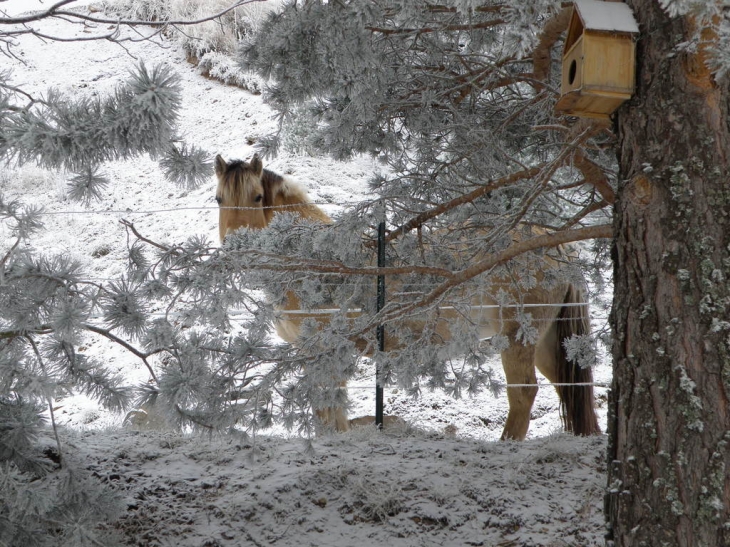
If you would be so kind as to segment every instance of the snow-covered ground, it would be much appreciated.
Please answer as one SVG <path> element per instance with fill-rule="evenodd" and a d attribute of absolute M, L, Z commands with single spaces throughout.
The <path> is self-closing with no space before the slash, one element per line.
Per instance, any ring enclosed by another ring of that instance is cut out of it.
<path fill-rule="evenodd" d="M 169 432 L 128 430 L 122 427 L 123 416 L 110 414 L 80 396 L 54 401 L 58 420 L 64 427 L 68 452 L 102 479 L 118 487 L 128 502 L 128 514 L 119 524 L 130 545 L 269 545 L 356 546 L 384 542 L 394 545 L 586 546 L 603 544 L 601 505 L 605 478 L 605 438 L 582 439 L 561 435 L 557 399 L 552 388 L 544 387 L 535 404 L 527 443 L 497 443 L 507 412 L 506 393 L 455 400 L 440 392 L 426 392 L 416 401 L 397 389 L 386 389 L 386 412 L 403 417 L 410 426 L 383 433 L 366 430 L 316 438 L 313 453 L 304 451 L 304 442 L 279 429 L 261 433 L 254 443 L 249 439 L 191 437 Z M 217 215 L 213 179 L 196 190 L 184 190 L 166 181 L 155 163 L 146 158 L 103 166 L 112 183 L 103 193 L 103 200 L 88 207 L 66 200 L 64 175 L 28 166 L 0 174 L 1 191 L 9 197 L 44 206 L 46 230 L 31 242 L 36 249 L 66 253 L 86 265 L 91 279 L 107 280 L 124 270 L 127 233 L 118 220 L 127 218 L 145 235 L 156 241 L 175 243 L 197 233 L 217 241 Z M 121 46 L 106 42 L 55 42 L 20 36 L 14 49 L 19 60 L 3 58 L 3 68 L 12 67 L 14 84 L 39 95 L 52 86 L 72 96 L 110 92 L 137 62 L 171 64 L 181 77 L 184 91 L 180 127 L 185 140 L 226 158 L 250 158 L 258 138 L 275 129 L 275 122 L 260 96 L 201 77 L 176 44 L 164 40 L 127 42 Z M 368 179 L 378 166 L 366 158 L 342 164 L 331 159 L 281 155 L 267 166 L 301 181 L 331 215 L 366 195 Z M 131 355 L 103 340 L 90 338 L 80 350 L 102 356 L 110 366 L 135 383 L 148 381 L 148 371 Z M 351 416 L 373 415 L 374 395 L 372 373 L 367 367 L 350 383 Z M 45 34 L 65 37 L 107 32 L 103 26 L 74 27 L 63 21 L 42 22 Z M 13 13 L 49 7 L 49 1 L 10 0 L 0 3 L 0 9 Z M 610 368 L 606 361 L 595 370 L 596 382 L 609 382 Z M 605 389 L 597 388 L 600 421 L 605 430 Z M 0 224 L 0 245 L 7 245 L 7 233 Z"/>
<path fill-rule="evenodd" d="M 577 438 L 561 435 L 519 443 L 484 443 L 468 439 L 406 431 L 379 433 L 368 429 L 317 439 L 314 454 L 305 454 L 299 443 L 269 435 L 253 442 L 232 438 L 208 440 L 158 432 L 98 431 L 74 432 L 67 442 L 74 458 L 124 495 L 129 509 L 117 526 L 123 530 L 131 545 L 196 547 L 233 546 L 362 547 L 376 545 L 392 546 L 585 547 L 602 545 L 602 504 L 605 466 L 603 438 Z"/>

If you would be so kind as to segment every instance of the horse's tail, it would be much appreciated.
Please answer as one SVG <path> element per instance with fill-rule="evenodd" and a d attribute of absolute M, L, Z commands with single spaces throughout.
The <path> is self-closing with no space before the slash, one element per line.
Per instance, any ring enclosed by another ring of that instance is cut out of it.
<path fill-rule="evenodd" d="M 601 433 L 595 410 L 595 403 L 593 387 L 593 377 L 591 367 L 583 367 L 567 358 L 567 354 L 563 341 L 575 335 L 586 335 L 590 333 L 589 311 L 584 292 L 579 288 L 571 284 L 568 289 L 557 322 L 557 384 L 587 384 L 585 385 L 557 385 L 556 389 L 561 401 L 561 414 L 564 426 L 566 430 L 582 436 Z"/>

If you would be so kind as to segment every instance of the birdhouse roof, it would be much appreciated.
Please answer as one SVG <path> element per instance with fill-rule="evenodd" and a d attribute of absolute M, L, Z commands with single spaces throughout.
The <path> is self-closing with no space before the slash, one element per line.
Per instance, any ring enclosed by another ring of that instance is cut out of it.
<path fill-rule="evenodd" d="M 626 4 L 618 2 L 609 2 L 593 0 L 574 0 L 574 17 L 577 12 L 585 29 L 606 32 L 629 33 L 639 33 L 639 29 L 632 12 L 631 8 Z"/>

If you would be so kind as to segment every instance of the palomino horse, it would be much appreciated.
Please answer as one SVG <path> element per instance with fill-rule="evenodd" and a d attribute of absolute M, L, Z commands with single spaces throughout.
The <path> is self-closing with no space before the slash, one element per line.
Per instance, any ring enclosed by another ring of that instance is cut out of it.
<path fill-rule="evenodd" d="M 523 440 L 528 430 L 531 409 L 537 392 L 536 368 L 555 385 L 561 401 L 561 412 L 565 429 L 581 436 L 600 433 L 594 406 L 591 369 L 581 367 L 567 360 L 563 339 L 589 333 L 588 308 L 582 289 L 566 281 L 557 281 L 547 288 L 547 283 L 520 291 L 518 299 L 531 313 L 538 332 L 536 345 L 525 345 L 517 340 L 519 325 L 514 319 L 515 310 L 501 309 L 490 296 L 480 293 L 468 320 L 479 327 L 480 340 L 500 333 L 508 337 L 511 345 L 500 354 L 508 386 L 508 394 L 509 412 L 501 438 Z M 250 163 L 239 161 L 227 162 L 220 156 L 216 156 L 215 169 L 218 180 L 216 199 L 220 206 L 219 225 L 221 241 L 229 234 L 240 228 L 259 229 L 267 226 L 276 212 L 282 210 L 289 211 L 316 222 L 331 223 L 330 218 L 307 198 L 305 191 L 291 180 L 264 169 L 261 160 L 255 155 Z M 288 343 L 297 343 L 303 316 L 296 314 L 287 314 L 285 310 L 298 310 L 299 302 L 293 292 L 288 294 L 275 330 Z M 455 321 L 462 317 L 453 307 L 445 306 L 440 311 L 433 337 L 448 340 Z M 345 410 L 339 408 L 320 411 L 316 414 L 323 421 L 341 431 L 349 428 Z M 561 267 L 558 260 L 545 257 L 543 268 L 556 270 Z M 419 333 L 424 321 L 408 323 L 408 327 Z"/>

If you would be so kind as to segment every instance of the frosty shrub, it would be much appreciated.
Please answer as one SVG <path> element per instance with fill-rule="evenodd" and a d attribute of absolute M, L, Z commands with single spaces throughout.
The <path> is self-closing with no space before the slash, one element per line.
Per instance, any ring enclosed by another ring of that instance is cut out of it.
<path fill-rule="evenodd" d="M 386 477 L 358 477 L 352 481 L 352 492 L 355 499 L 354 504 L 364 518 L 378 522 L 384 521 L 400 512 L 403 504 L 403 494 L 398 482 Z"/>
<path fill-rule="evenodd" d="M 227 83 L 258 93 L 263 90 L 263 80 L 249 71 L 242 71 L 235 61 L 234 56 L 243 37 L 254 34 L 267 14 L 279 6 L 279 0 L 246 2 L 215 20 L 207 20 L 195 25 L 187 26 L 183 30 L 172 24 L 170 30 L 183 48 L 191 62 L 195 63 L 203 74 Z M 223 12 L 233 4 L 230 0 L 155 0 L 151 1 L 131 0 L 103 0 L 102 5 L 103 11 L 123 19 L 139 20 L 161 23 L 168 21 L 192 21 L 204 19 L 212 14 Z"/>
<path fill-rule="evenodd" d="M 198 68 L 202 74 L 229 85 L 234 85 L 247 90 L 255 94 L 259 94 L 263 91 L 264 83 L 262 79 L 252 72 L 241 70 L 234 58 L 228 54 L 215 51 L 208 51 L 198 58 Z"/>

